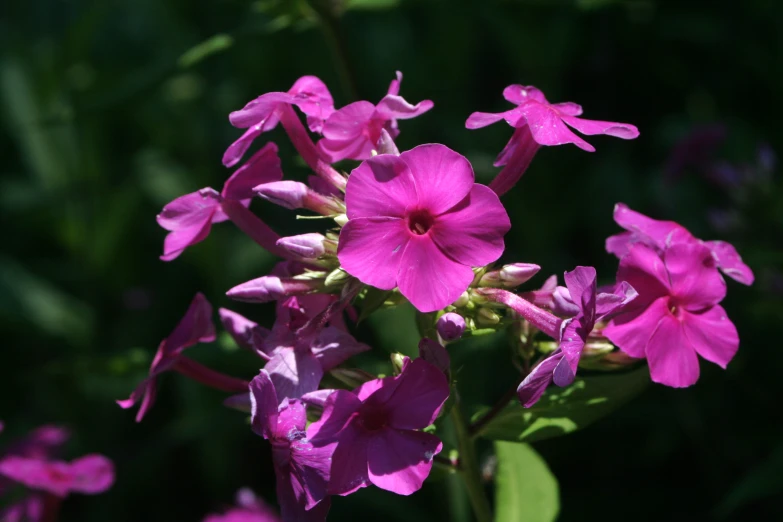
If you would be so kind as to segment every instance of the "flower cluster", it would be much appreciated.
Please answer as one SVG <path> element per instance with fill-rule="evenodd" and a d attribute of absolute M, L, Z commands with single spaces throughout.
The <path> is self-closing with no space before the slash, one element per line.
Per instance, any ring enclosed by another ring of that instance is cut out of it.
<path fill-rule="evenodd" d="M 72 493 L 91 494 L 99 494 L 109 489 L 114 484 L 114 465 L 108 458 L 97 454 L 86 455 L 69 462 L 57 459 L 62 447 L 70 437 L 69 431 L 59 426 L 47 425 L 35 429 L 24 438 L 7 447 L 4 453 L 0 454 L 0 498 L 10 495 L 16 484 L 26 488 L 25 494 L 0 510 L 0 520 L 7 522 L 43 522 L 56 519 L 62 500 Z M 0 421 L 0 433 L 5 428 Z"/>
<path fill-rule="evenodd" d="M 423 115 L 434 106 L 429 99 L 412 105 L 399 95 L 402 76 L 399 72 L 378 104 L 360 100 L 337 109 L 325 84 L 313 76 L 300 77 L 288 91 L 263 94 L 228 117 L 234 126 L 248 130 L 227 149 L 222 162 L 228 167 L 236 166 L 258 137 L 280 125 L 313 173 L 305 182 L 285 178 L 275 143 L 266 143 L 227 179 L 221 192 L 206 187 L 166 204 L 157 221 L 167 232 L 162 259 L 170 262 L 209 234 L 212 223 L 230 220 L 261 246 L 283 259 L 272 272 L 234 286 L 225 293 L 230 299 L 253 303 L 275 302 L 276 317 L 270 329 L 223 307 L 218 311 L 221 324 L 238 345 L 256 355 L 259 363 L 244 379 L 225 375 L 182 355 L 187 347 L 216 340 L 211 304 L 198 293 L 175 330 L 161 342 L 147 377 L 121 406 L 125 409 L 140 403 L 136 421 L 140 421 L 153 405 L 160 375 L 171 370 L 228 393 L 226 405 L 251 413 L 253 432 L 270 443 L 281 515 L 284 521 L 324 521 L 334 496 L 344 496 L 371 485 L 405 496 L 420 489 L 438 458 L 448 467 L 467 472 L 472 459 L 440 457 L 445 445 L 438 435 L 441 420 L 460 408 L 447 345 L 464 337 L 506 329 L 512 332 L 520 374 L 516 394 L 525 408 L 534 405 L 551 385 L 569 386 L 586 359 L 610 369 L 646 359 L 652 380 L 672 387 L 690 386 L 699 378 L 698 356 L 725 367 L 738 349 L 738 333 L 720 305 L 727 289 L 721 273 L 749 285 L 754 276 L 731 245 L 720 241 L 700 241 L 677 223 L 652 220 L 618 203 L 614 220 L 627 231 L 607 239 L 606 248 L 620 260 L 615 284 L 600 288 L 594 267 L 579 266 L 564 274 L 565 287 L 553 276 L 538 290 L 516 291 L 541 269 L 533 263 L 498 264 L 512 223 L 499 198 L 517 183 L 540 147 L 571 143 L 588 152 L 595 149 L 572 131 L 634 139 L 640 134 L 634 125 L 582 119 L 580 106 L 572 103 L 551 104 L 535 86 L 510 85 L 502 94 L 517 107 L 501 114 L 473 113 L 465 124 L 472 130 L 504 119 L 515 131 L 494 165 L 503 167 L 488 187 L 477 183 L 469 159 L 441 144 L 422 144 L 400 152 L 394 140 L 400 135 L 399 121 Z M 345 365 L 370 348 L 352 335 L 358 305 L 364 315 L 408 301 L 417 311 L 422 340 L 415 360 L 393 353 L 390 371 L 378 376 Z M 258 201 L 316 214 L 326 225 L 319 230 L 282 238 L 249 209 L 255 196 Z M 276 520 L 276 515 L 245 491 L 235 509 L 207 520 Z M 471 451 L 463 436 L 459 451 Z M 465 431 L 455 416 L 458 435 Z"/>

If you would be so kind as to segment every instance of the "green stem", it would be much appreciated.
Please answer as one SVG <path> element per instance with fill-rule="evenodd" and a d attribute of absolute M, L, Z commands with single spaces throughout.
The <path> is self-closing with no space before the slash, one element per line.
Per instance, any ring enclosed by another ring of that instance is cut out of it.
<path fill-rule="evenodd" d="M 472 506 L 478 522 L 492 522 L 492 514 L 491 507 L 485 493 L 481 478 L 480 471 L 474 445 L 468 432 L 468 425 L 460 409 L 459 398 L 450 412 L 452 417 L 458 444 L 460 467 L 459 471 L 464 483 Z"/>

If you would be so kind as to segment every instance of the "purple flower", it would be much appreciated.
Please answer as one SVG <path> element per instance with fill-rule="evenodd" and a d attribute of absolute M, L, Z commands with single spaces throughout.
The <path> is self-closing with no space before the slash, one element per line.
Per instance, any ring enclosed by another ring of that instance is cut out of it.
<path fill-rule="evenodd" d="M 314 446 L 309 439 L 309 433 L 305 432 L 306 417 L 304 404 L 297 400 L 284 400 L 280 402 L 274 385 L 268 373 L 263 369 L 259 375 L 252 380 L 250 386 L 250 394 L 252 406 L 252 427 L 254 432 L 270 441 L 277 484 L 277 493 L 283 520 L 294 520 L 304 522 L 325 520 L 330 504 L 327 494 L 333 447 L 329 445 Z"/>
<path fill-rule="evenodd" d="M 222 514 L 210 514 L 202 522 L 280 522 L 280 517 L 275 513 L 273 509 L 266 504 L 249 489 L 243 488 L 236 494 L 236 507 L 231 508 Z"/>
<path fill-rule="evenodd" d="M 612 122 L 588 120 L 577 117 L 582 114 L 582 107 L 572 102 L 553 104 L 549 103 L 542 92 L 533 86 L 510 85 L 503 91 L 504 99 L 517 105 L 514 109 L 496 114 L 478 112 L 472 113 L 466 122 L 466 128 L 471 129 L 481 128 L 499 121 L 504 120 L 515 129 L 512 137 L 495 161 L 495 166 L 506 166 L 488 186 L 499 195 L 506 193 L 517 182 L 528 167 L 539 147 L 543 145 L 550 146 L 571 143 L 584 150 L 591 152 L 595 151 L 594 147 L 575 134 L 568 126 L 586 135 L 604 134 L 625 139 L 634 139 L 640 134 L 634 125 Z"/>
<path fill-rule="evenodd" d="M 402 74 L 397 71 L 397 79 L 391 82 L 387 95 L 376 105 L 366 101 L 354 102 L 334 112 L 326 121 L 323 127 L 323 137 L 318 143 L 318 150 L 333 162 L 345 159 L 365 160 L 372 157 L 372 151 L 378 149 L 378 143 L 382 136 L 382 131 L 386 130 L 391 138 L 395 138 L 399 133 L 397 119 L 409 119 L 421 115 L 433 107 L 433 102 L 427 99 L 413 106 L 398 95 Z M 391 146 L 385 141 L 384 146 Z"/>
<path fill-rule="evenodd" d="M 551 382 L 561 387 L 568 386 L 573 382 L 585 344 L 598 318 L 610 315 L 636 298 L 636 291 L 625 282 L 620 283 L 612 293 L 597 293 L 596 272 L 594 268 L 580 266 L 563 275 L 567 286 L 567 295 L 563 297 L 569 300 L 577 311 L 574 317 L 563 322 L 560 331 L 559 346 L 553 353 L 536 366 L 518 387 L 517 394 L 520 401 L 525 407 L 530 407 L 537 402 Z"/>
<path fill-rule="evenodd" d="M 673 244 L 660 253 L 644 243 L 634 243 L 620 262 L 617 279 L 626 281 L 638 291 L 639 295 L 629 308 L 615 317 L 603 331 L 604 335 L 629 356 L 648 359 L 652 381 L 674 387 L 686 387 L 695 383 L 700 375 L 698 355 L 725 368 L 738 349 L 739 340 L 736 328 L 728 318 L 724 309 L 718 304 L 726 294 L 726 283 L 715 268 L 715 260 L 709 248 L 697 242 Z"/>
<path fill-rule="evenodd" d="M 263 351 L 264 340 L 269 336 L 270 332 L 265 328 L 237 313 L 221 307 L 218 311 L 223 327 L 240 347 L 250 350 L 268 361 L 268 357 Z"/>
<path fill-rule="evenodd" d="M 462 337 L 466 327 L 465 319 L 460 315 L 453 312 L 449 312 L 440 317 L 437 322 L 436 326 L 438 333 L 444 341 L 452 341 L 457 340 Z"/>
<path fill-rule="evenodd" d="M 329 486 L 330 494 L 346 495 L 370 484 L 403 495 L 408 495 L 420 489 L 431 469 L 433 457 L 442 450 L 442 444 L 436 436 L 418 430 L 432 424 L 449 394 L 449 385 L 442 371 L 420 358 L 405 365 L 398 376 L 369 381 L 352 392 L 337 390 L 327 399 L 321 419 L 310 426 L 308 434 L 314 445 L 328 447 L 335 444 Z"/>
<path fill-rule="evenodd" d="M 435 311 L 453 302 L 468 288 L 474 277 L 471 267 L 485 265 L 498 259 L 504 250 L 503 236 L 510 230 L 510 220 L 496 194 L 483 185 L 475 184 L 473 171 L 468 161 L 461 155 L 442 145 L 431 144 L 419 146 L 398 156 L 380 155 L 366 161 L 351 173 L 346 190 L 347 224 L 341 229 L 337 254 L 343 269 L 364 283 L 387 291 L 399 285 L 399 290 L 421 312 Z"/>
<path fill-rule="evenodd" d="M 175 259 L 188 247 L 205 239 L 210 232 L 212 224 L 232 219 L 238 227 L 244 231 L 269 251 L 281 255 L 275 244 L 278 236 L 246 208 L 254 195 L 253 188 L 262 183 L 278 181 L 283 178 L 276 144 L 270 143 L 255 154 L 226 181 L 221 194 L 209 187 L 180 197 L 167 204 L 157 217 L 158 224 L 169 232 L 164 241 L 164 253 L 160 258 L 166 262 Z"/>
<path fill-rule="evenodd" d="M 315 76 L 304 76 L 297 80 L 288 92 L 273 92 L 264 94 L 250 102 L 241 110 L 233 112 L 229 115 L 229 121 L 236 127 L 249 129 L 225 151 L 222 163 L 227 167 L 231 167 L 237 163 L 248 149 L 254 139 L 262 133 L 274 129 L 284 116 L 283 112 L 294 104 L 306 115 L 309 128 L 314 132 L 320 132 L 324 122 L 334 111 L 333 100 L 325 84 Z"/>
<path fill-rule="evenodd" d="M 673 221 L 661 221 L 653 219 L 632 210 L 622 203 L 617 203 L 614 209 L 614 221 L 627 231 L 607 238 L 606 243 L 607 251 L 622 259 L 634 244 L 641 243 L 655 250 L 658 254 L 662 254 L 666 248 L 676 244 L 691 243 L 703 244 L 709 249 L 717 267 L 726 275 L 739 282 L 746 285 L 752 284 L 754 280 L 754 275 L 751 269 L 744 263 L 734 247 L 729 243 L 721 241 L 702 241 L 692 235 L 687 229 Z"/>

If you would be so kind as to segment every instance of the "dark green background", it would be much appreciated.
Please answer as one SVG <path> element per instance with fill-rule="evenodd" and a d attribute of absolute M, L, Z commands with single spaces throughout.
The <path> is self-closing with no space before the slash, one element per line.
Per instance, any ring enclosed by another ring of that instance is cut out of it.
<path fill-rule="evenodd" d="M 117 483 L 109 493 L 96 497 L 74 496 L 64 504 L 62 521 L 189 521 L 230 502 L 235 490 L 246 485 L 272 500 L 273 482 L 268 446 L 250 432 L 242 415 L 221 407 L 221 395 L 172 375 L 164 378 L 156 406 L 140 426 L 115 404 L 143 377 L 157 343 L 170 331 L 197 290 L 203 290 L 216 307 L 228 305 L 270 324 L 272 307 L 232 306 L 223 294 L 231 286 L 266 273 L 274 261 L 230 224 L 216 225 L 209 239 L 170 264 L 158 260 L 164 235 L 153 217 L 173 197 L 210 185 L 219 189 L 228 172 L 220 163 L 223 151 L 242 132 L 229 126 L 226 115 L 262 92 L 288 89 L 298 76 L 315 73 L 329 85 L 339 107 L 355 99 L 324 33 L 300 2 L 223 0 L 47 1 L 5 1 L 0 8 L 0 218 L 3 234 L 0 250 L 0 418 L 8 424 L 0 445 L 40 423 L 65 423 L 76 431 L 66 456 L 102 451 L 117 463 Z M 617 262 L 602 249 L 605 237 L 617 231 L 610 214 L 618 200 L 655 217 L 677 220 L 701 238 L 731 240 L 758 275 L 751 289 L 730 281 L 725 306 L 740 331 L 741 350 L 726 372 L 705 363 L 699 385 L 683 391 L 656 386 L 612 416 L 577 434 L 536 444 L 561 482 L 562 521 L 780 520 L 783 514 L 778 498 L 783 490 L 783 424 L 780 406 L 780 326 L 783 319 L 783 202 L 779 170 L 726 191 L 700 174 L 716 161 L 753 165 L 761 143 L 781 151 L 781 4 L 775 1 L 534 0 L 410 1 L 384 9 L 350 9 L 333 27 L 343 41 L 350 75 L 360 98 L 378 102 L 397 68 L 406 74 L 401 93 L 411 102 L 432 98 L 436 108 L 418 119 L 401 122 L 400 149 L 438 141 L 466 155 L 485 184 L 496 173 L 490 162 L 512 132 L 506 125 L 468 132 L 463 125 L 470 112 L 506 110 L 501 91 L 508 83 L 536 84 L 552 100 L 582 103 L 586 117 L 633 123 L 642 131 L 639 140 L 590 137 L 598 152 L 590 154 L 571 146 L 542 149 L 520 184 L 505 199 L 513 223 L 504 260 L 540 263 L 545 269 L 530 285 L 580 264 L 597 266 L 602 282 L 611 282 Z M 334 502 L 332 520 L 449 520 L 448 483 L 441 480 L 408 499 L 371 489 Z M 711 156 L 675 176 L 666 173 L 673 145 L 703 125 L 721 125 L 727 137 Z M 364 361 L 382 361 L 386 350 L 412 351 L 412 335 L 400 335 L 399 316 L 382 316 L 359 331 L 378 350 Z M 196 358 L 222 370 L 249 377 L 258 370 L 255 360 L 224 342 L 191 349 Z M 253 207 L 283 235 L 305 231 L 322 222 L 294 222 L 291 214 L 258 201 Z M 306 173 L 281 129 L 263 137 L 278 142 L 287 178 L 302 178 Z M 218 34 L 230 34 L 234 45 L 199 60 L 180 60 L 183 53 Z M 489 372 L 473 386 L 497 396 L 510 384 Z M 732 223 L 715 229 L 714 208 L 732 211 Z M 482 358 L 482 350 L 470 350 L 463 359 Z"/>

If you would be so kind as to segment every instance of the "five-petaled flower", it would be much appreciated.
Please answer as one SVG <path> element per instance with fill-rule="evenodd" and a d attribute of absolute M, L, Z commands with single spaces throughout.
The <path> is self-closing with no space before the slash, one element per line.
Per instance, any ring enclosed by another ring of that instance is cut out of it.
<path fill-rule="evenodd" d="M 455 301 L 468 287 L 475 276 L 471 267 L 485 265 L 498 259 L 504 250 L 503 238 L 510 228 L 509 218 L 496 194 L 485 186 L 474 183 L 474 173 L 467 159 L 443 145 L 429 144 L 419 146 L 400 155 L 380 155 L 367 160 L 352 172 L 346 190 L 347 223 L 340 232 L 337 255 L 343 269 L 364 283 L 387 291 L 399 285 L 399 290 L 419 311 L 428 312 L 440 309 Z"/>

